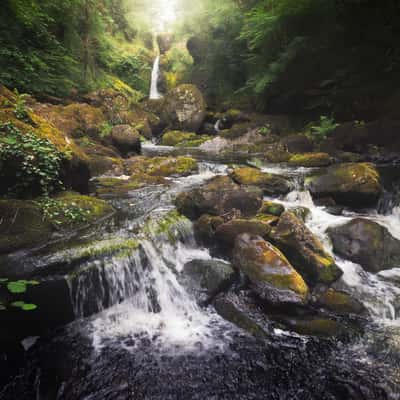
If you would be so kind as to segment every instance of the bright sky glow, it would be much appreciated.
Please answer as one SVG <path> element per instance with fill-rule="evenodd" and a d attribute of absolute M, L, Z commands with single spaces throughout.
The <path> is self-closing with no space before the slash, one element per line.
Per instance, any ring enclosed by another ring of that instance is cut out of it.
<path fill-rule="evenodd" d="M 158 20 L 154 21 L 156 29 L 161 32 L 168 31 L 168 29 L 177 19 L 177 9 L 176 0 L 158 0 L 157 3 L 158 8 L 157 12 L 157 16 Z"/>

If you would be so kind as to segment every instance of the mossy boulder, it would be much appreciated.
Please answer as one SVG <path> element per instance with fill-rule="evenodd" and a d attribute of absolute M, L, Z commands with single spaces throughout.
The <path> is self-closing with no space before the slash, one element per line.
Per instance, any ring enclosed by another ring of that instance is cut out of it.
<path fill-rule="evenodd" d="M 43 204 L 39 201 L 5 200 L 0 200 L 0 253 L 6 253 L 25 248 L 31 248 L 45 243 L 50 240 L 56 231 L 58 235 L 65 231 L 75 230 L 111 215 L 114 211 L 110 205 L 102 200 L 72 192 L 64 192 L 55 197 L 56 203 L 50 203 L 46 207 L 46 213 Z M 71 217 L 71 215 L 76 215 L 80 218 Z"/>
<path fill-rule="evenodd" d="M 271 232 L 273 240 L 277 247 L 283 251 L 297 271 L 299 271 L 306 280 L 313 285 L 319 283 L 329 284 L 335 282 L 343 273 L 336 264 L 332 256 L 326 252 L 322 244 L 316 236 L 307 228 L 303 222 L 291 212 L 287 211 L 281 215 L 277 227 Z"/>
<path fill-rule="evenodd" d="M 263 214 L 272 215 L 279 217 L 285 210 L 285 208 L 282 204 L 270 201 L 264 201 L 260 210 L 259 209 L 259 213 Z"/>
<path fill-rule="evenodd" d="M 128 173 L 131 174 L 143 173 L 152 176 L 160 177 L 187 176 L 197 172 L 198 170 L 198 164 L 196 160 L 190 157 L 181 156 L 177 157 L 145 157 L 142 156 L 138 157 L 133 157 L 125 161 L 125 167 Z"/>
<path fill-rule="evenodd" d="M 326 153 L 303 153 L 301 154 L 295 154 L 291 156 L 288 162 L 289 165 L 297 167 L 324 167 L 329 166 L 332 162 L 331 157 Z"/>
<path fill-rule="evenodd" d="M 370 272 L 376 273 L 380 271 L 399 267 L 400 263 L 400 241 L 392 236 L 388 229 L 377 223 L 363 218 L 357 218 L 345 224 L 329 228 L 328 232 L 333 244 L 334 251 L 341 256 L 361 265 L 366 270 Z"/>
<path fill-rule="evenodd" d="M 112 128 L 111 135 L 111 139 L 113 144 L 120 152 L 124 156 L 132 154 L 140 154 L 141 149 L 141 145 L 140 136 L 139 132 L 133 128 L 129 125 L 117 125 Z"/>
<path fill-rule="evenodd" d="M 216 177 L 200 188 L 194 189 L 188 192 L 184 192 L 178 195 L 175 203 L 179 211 L 190 219 L 196 219 L 205 214 L 215 215 L 219 216 L 231 214 L 239 214 L 245 217 L 251 217 L 256 215 L 262 204 L 262 193 L 258 190 L 241 188 L 228 177 Z"/>
<path fill-rule="evenodd" d="M 376 203 L 382 191 L 379 173 L 373 164 L 365 163 L 347 163 L 329 167 L 326 171 L 306 179 L 306 185 L 314 197 L 319 198 L 328 197 L 332 197 L 337 203 L 356 208 L 372 206 Z"/>
<path fill-rule="evenodd" d="M 344 292 L 330 288 L 317 295 L 317 303 L 335 313 L 340 314 L 346 315 L 351 314 L 361 314 L 366 311 L 364 305 L 358 301 L 348 294 Z"/>
<path fill-rule="evenodd" d="M 197 132 L 205 119 L 206 113 L 206 104 L 202 94 L 196 86 L 188 84 L 180 85 L 171 91 L 165 96 L 162 113 L 170 128 L 186 131 Z"/>
<path fill-rule="evenodd" d="M 285 150 L 277 148 L 279 149 L 269 150 L 264 153 L 264 158 L 267 162 L 272 163 L 284 163 L 288 162 L 291 156 L 291 154 Z"/>
<path fill-rule="evenodd" d="M 163 136 L 161 140 L 161 145 L 169 146 L 184 147 L 197 147 L 211 139 L 211 137 L 206 135 L 198 135 L 194 133 L 179 131 L 167 131 Z"/>
<path fill-rule="evenodd" d="M 280 195 L 287 194 L 290 190 L 291 187 L 289 181 L 282 177 L 278 175 L 262 172 L 255 168 L 246 167 L 235 169 L 230 175 L 235 182 L 242 185 L 247 185 L 256 186 L 263 190 L 264 194 L 269 195 Z"/>
<path fill-rule="evenodd" d="M 257 219 L 252 219 L 248 220 L 244 219 L 234 219 L 218 226 L 215 233 L 215 237 L 217 241 L 221 247 L 228 250 L 232 250 L 235 243 L 236 238 L 240 235 L 244 233 L 260 236 L 263 238 L 267 238 L 271 230 L 271 226 L 269 224 Z"/>
<path fill-rule="evenodd" d="M 236 238 L 233 254 L 234 265 L 242 271 L 249 279 L 251 283 L 251 288 L 262 300 L 274 305 L 297 304 L 303 305 L 307 302 L 309 293 L 307 285 L 301 276 L 292 266 L 283 254 L 270 243 L 258 236 L 246 234 L 242 234 Z"/>
<path fill-rule="evenodd" d="M 122 179 L 118 178 L 108 177 L 97 178 L 95 182 L 96 188 L 96 193 L 100 196 L 124 196 L 128 195 L 130 191 L 136 190 L 146 186 L 166 184 L 168 183 L 161 177 L 156 177 L 145 174 L 141 172 L 134 174 L 128 179 Z"/>
<path fill-rule="evenodd" d="M 106 117 L 101 109 L 85 103 L 73 103 L 65 106 L 59 105 L 44 104 L 36 103 L 33 108 L 35 113 L 47 120 L 62 132 L 68 136 L 76 138 L 84 136 L 89 136 L 93 138 L 99 138 L 103 125 L 106 121 Z"/>

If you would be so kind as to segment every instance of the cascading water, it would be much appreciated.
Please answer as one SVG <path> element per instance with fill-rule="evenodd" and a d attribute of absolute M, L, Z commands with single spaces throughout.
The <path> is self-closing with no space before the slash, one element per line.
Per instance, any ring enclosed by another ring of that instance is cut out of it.
<path fill-rule="evenodd" d="M 154 62 L 152 72 L 151 78 L 150 95 L 150 99 L 159 99 L 163 96 L 159 93 L 158 88 L 159 70 L 160 56 L 157 56 Z"/>

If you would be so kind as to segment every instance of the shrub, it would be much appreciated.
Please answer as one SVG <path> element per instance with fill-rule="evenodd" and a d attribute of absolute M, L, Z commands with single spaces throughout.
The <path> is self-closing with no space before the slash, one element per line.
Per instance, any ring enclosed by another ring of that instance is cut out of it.
<path fill-rule="evenodd" d="M 24 134 L 10 122 L 9 122 L 4 124 L 0 124 L 0 179 L 2 183 L 0 190 L 1 194 L 10 194 L 25 197 L 38 194 L 47 195 L 62 187 L 62 183 L 59 179 L 59 175 L 64 156 L 61 152 L 59 152 L 52 142 L 47 139 L 40 138 L 31 132 Z"/>
<path fill-rule="evenodd" d="M 315 125 L 311 126 L 311 134 L 314 138 L 318 140 L 322 140 L 324 139 L 334 131 L 339 125 L 339 124 L 335 122 L 334 118 L 330 118 L 326 116 L 321 116 L 319 125 Z"/>

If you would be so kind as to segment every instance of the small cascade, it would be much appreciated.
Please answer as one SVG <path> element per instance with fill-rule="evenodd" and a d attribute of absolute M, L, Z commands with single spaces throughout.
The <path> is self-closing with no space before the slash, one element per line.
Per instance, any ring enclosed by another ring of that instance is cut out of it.
<path fill-rule="evenodd" d="M 157 56 L 154 62 L 151 78 L 150 96 L 148 97 L 151 99 L 159 99 L 163 96 L 159 93 L 158 89 L 159 69 L 160 56 Z"/>
<path fill-rule="evenodd" d="M 215 124 L 214 127 L 214 128 L 217 133 L 220 132 L 221 129 L 220 128 L 221 121 L 222 120 L 218 119 Z"/>

